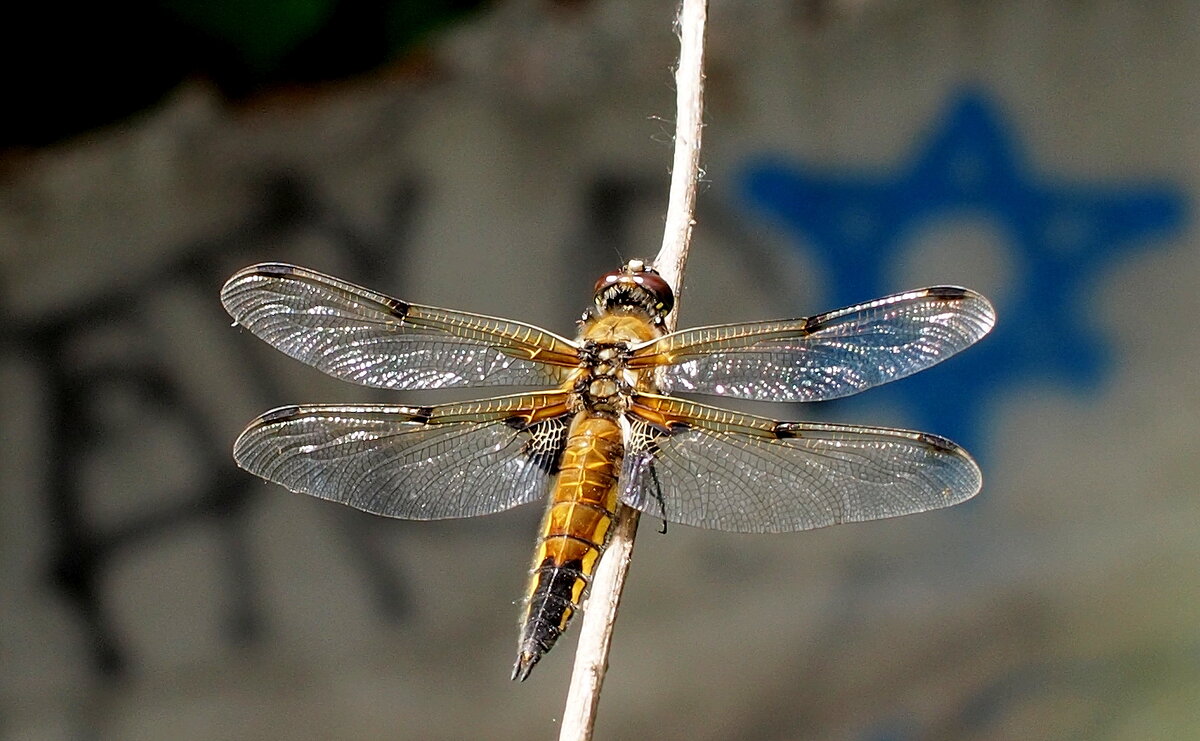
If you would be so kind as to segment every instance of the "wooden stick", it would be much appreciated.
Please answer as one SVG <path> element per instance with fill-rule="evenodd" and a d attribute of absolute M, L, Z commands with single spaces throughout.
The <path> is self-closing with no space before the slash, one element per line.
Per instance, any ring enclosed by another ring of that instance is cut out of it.
<path fill-rule="evenodd" d="M 700 174 L 700 155 L 702 134 L 704 41 L 706 20 L 707 0 L 682 0 L 678 22 L 681 44 L 680 62 L 676 71 L 677 117 L 672 175 L 663 242 L 654 263 L 655 268 L 675 291 L 675 309 L 667 319 L 667 329 L 674 329 L 677 319 L 684 267 L 691 241 L 698 181 Z"/>
<path fill-rule="evenodd" d="M 707 0 L 682 0 L 677 22 L 681 46 L 679 64 L 676 71 L 677 115 L 673 168 L 663 242 L 653 265 L 675 291 L 675 308 L 665 321 L 669 331 L 676 325 L 683 273 L 693 228 L 702 130 L 703 59 Z M 586 741 L 592 737 L 618 606 L 630 564 L 639 517 L 639 511 L 619 504 L 613 534 L 594 576 L 581 625 L 578 647 L 559 737 L 561 741 Z"/>

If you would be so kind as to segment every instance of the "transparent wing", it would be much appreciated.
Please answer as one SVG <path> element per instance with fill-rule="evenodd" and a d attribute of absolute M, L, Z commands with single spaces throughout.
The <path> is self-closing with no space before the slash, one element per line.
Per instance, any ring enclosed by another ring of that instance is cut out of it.
<path fill-rule="evenodd" d="M 579 365 L 574 343 L 533 326 L 492 317 L 407 303 L 295 265 L 270 263 L 249 267 L 235 274 L 222 289 L 221 301 L 235 321 L 288 355 L 336 377 L 372 387 L 402 390 L 478 386 L 552 386 L 560 384 L 568 367 Z"/>
<path fill-rule="evenodd" d="M 842 397 L 921 371 L 961 351 L 983 337 L 995 323 L 995 310 L 985 297 L 965 288 L 933 287 L 899 294 L 808 318 L 703 327 L 676 332 L 633 348 L 628 365 L 635 368 L 662 366 L 662 393 L 693 392 L 765 401 L 817 401 Z"/>
<path fill-rule="evenodd" d="M 795 422 L 778 422 L 667 397 L 640 394 L 631 410 L 627 451 L 622 467 L 622 502 L 666 521 L 718 530 L 753 533 L 801 531 L 835 524 L 900 516 L 951 505 L 973 497 L 982 487 L 980 470 L 964 449 L 939 436 L 902 430 Z"/>
<path fill-rule="evenodd" d="M 377 405 L 349 406 L 292 406 L 272 410 L 251 423 L 234 444 L 234 457 L 242 468 L 291 490 L 342 503 L 379 515 L 420 520 L 467 517 L 497 512 L 547 496 L 558 463 L 569 419 L 564 393 L 514 395 L 480 401 L 425 407 Z"/>

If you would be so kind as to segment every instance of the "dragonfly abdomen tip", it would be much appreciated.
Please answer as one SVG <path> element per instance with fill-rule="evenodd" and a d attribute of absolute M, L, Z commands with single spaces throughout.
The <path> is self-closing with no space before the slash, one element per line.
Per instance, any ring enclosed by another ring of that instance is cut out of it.
<path fill-rule="evenodd" d="M 541 654 L 536 652 L 531 652 L 521 651 L 514 665 L 511 680 L 518 681 L 525 681 L 531 673 L 533 666 L 541 659 Z"/>

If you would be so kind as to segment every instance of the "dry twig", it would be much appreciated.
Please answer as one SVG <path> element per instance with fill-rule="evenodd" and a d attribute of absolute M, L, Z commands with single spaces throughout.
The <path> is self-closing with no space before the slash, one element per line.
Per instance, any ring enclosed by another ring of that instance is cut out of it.
<path fill-rule="evenodd" d="M 676 293 L 675 309 L 667 319 L 667 329 L 673 329 L 676 321 L 684 267 L 692 234 L 701 144 L 704 40 L 707 10 L 707 0 L 682 0 L 677 23 L 681 46 L 679 63 L 676 72 L 677 112 L 674 159 L 663 243 L 654 265 Z M 630 563 L 639 513 L 631 508 L 619 505 L 613 534 L 594 576 L 581 626 L 578 647 L 560 733 L 560 741 L 591 739 L 618 606 Z"/>

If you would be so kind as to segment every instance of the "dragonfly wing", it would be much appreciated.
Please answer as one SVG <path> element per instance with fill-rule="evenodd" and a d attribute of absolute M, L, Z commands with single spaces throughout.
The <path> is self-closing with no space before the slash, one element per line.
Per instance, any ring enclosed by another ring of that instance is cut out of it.
<path fill-rule="evenodd" d="M 967 289 L 942 286 L 907 292 L 808 318 L 703 327 L 672 333 L 634 348 L 628 365 L 635 368 L 662 366 L 662 393 L 689 392 L 724 395 L 760 401 L 817 401 L 843 397 L 921 371 L 961 351 L 983 337 L 995 323 L 995 310 L 985 297 Z"/>
<path fill-rule="evenodd" d="M 522 394 L 472 402 L 424 407 L 381 405 L 337 406 L 316 405 L 283 407 L 267 413 L 251 423 L 235 443 L 234 457 L 242 468 L 289 489 L 349 505 L 379 515 L 418 520 L 469 517 L 497 512 L 547 496 L 558 465 L 568 424 L 565 394 Z"/>
<path fill-rule="evenodd" d="M 568 368 L 579 365 L 575 343 L 533 326 L 492 317 L 407 303 L 305 268 L 283 264 L 270 263 L 249 267 L 235 274 L 222 289 L 221 300 L 235 321 L 288 355 L 341 379 L 373 387 L 401 390 L 481 386 L 553 386 L 561 383 Z"/>
<path fill-rule="evenodd" d="M 726 531 L 756 533 L 801 531 L 840 523 L 873 520 L 921 512 L 958 503 L 975 495 L 981 489 L 981 471 L 965 450 L 942 437 L 904 430 L 769 420 L 668 397 L 639 394 L 629 416 L 628 450 L 622 468 L 622 502 L 637 509 L 670 522 Z"/>

